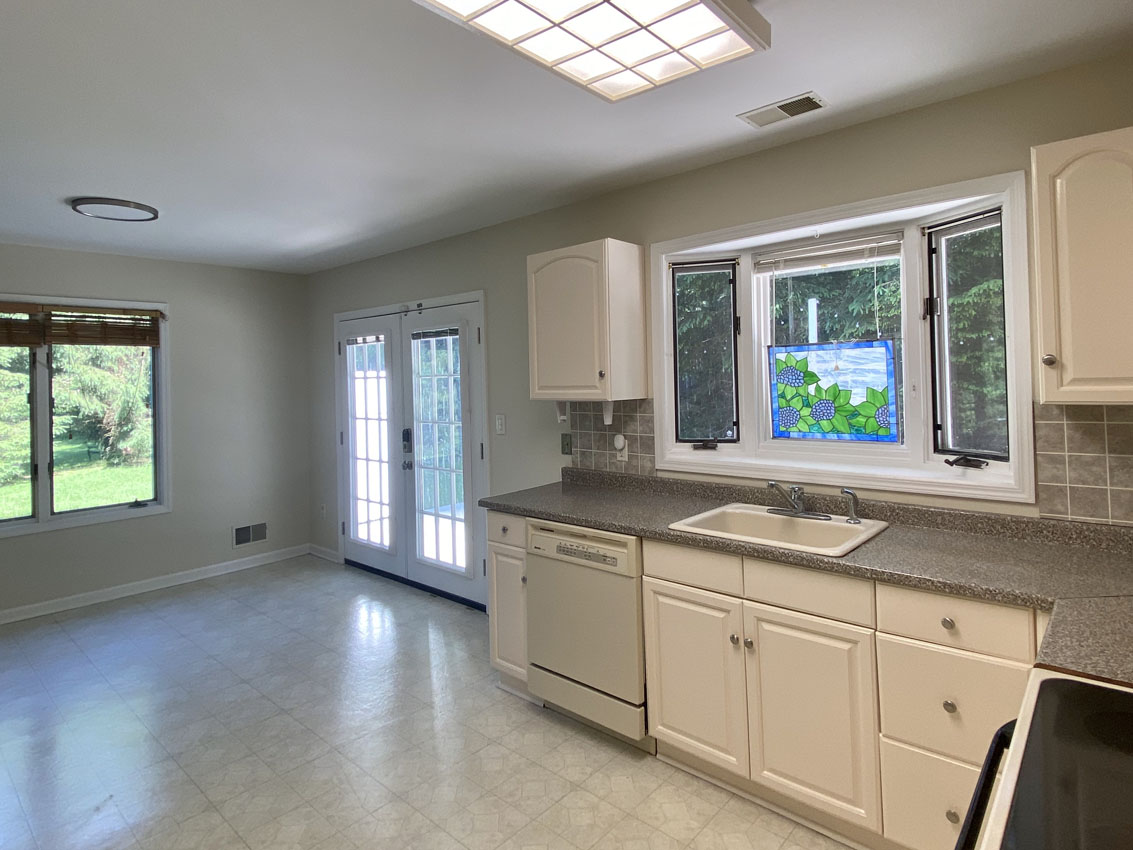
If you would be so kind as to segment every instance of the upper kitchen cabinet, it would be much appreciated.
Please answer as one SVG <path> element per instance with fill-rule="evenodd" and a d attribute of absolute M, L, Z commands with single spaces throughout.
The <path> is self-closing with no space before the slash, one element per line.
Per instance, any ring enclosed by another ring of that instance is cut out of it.
<path fill-rule="evenodd" d="M 598 401 L 645 398 L 649 396 L 643 247 L 611 239 L 601 240 L 530 256 L 527 263 L 530 360 L 530 391 L 532 399 Z"/>
<path fill-rule="evenodd" d="M 1133 346 L 1129 345 L 1129 319 L 1133 311 L 1133 127 L 1039 146 L 1032 149 L 1032 169 L 1039 320 L 1040 401 L 1051 403 L 1102 402 L 1133 403 Z"/>

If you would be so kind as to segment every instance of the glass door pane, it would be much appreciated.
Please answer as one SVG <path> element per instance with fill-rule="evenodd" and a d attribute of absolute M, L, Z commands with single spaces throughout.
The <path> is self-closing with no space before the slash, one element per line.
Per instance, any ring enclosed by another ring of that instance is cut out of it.
<path fill-rule="evenodd" d="M 462 400 L 460 331 L 456 327 L 412 332 L 411 347 L 416 476 L 417 552 L 418 558 L 430 563 L 463 572 L 467 569 L 468 559 L 465 522 L 464 449 Z"/>
<path fill-rule="evenodd" d="M 31 390 L 31 348 L 0 348 L 0 521 L 33 516 L 33 484 L 32 479 L 33 447 L 29 398 Z"/>
<path fill-rule="evenodd" d="M 389 352 L 386 336 L 380 334 L 348 339 L 346 347 L 347 383 L 349 398 L 349 460 L 351 477 L 349 522 L 351 539 L 387 550 L 392 548 L 393 540 L 392 518 L 393 502 L 390 471 L 390 379 L 387 360 Z"/>

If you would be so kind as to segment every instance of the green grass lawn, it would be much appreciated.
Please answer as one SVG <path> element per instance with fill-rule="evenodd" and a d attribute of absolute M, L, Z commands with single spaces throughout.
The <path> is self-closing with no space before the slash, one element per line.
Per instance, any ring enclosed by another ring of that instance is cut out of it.
<path fill-rule="evenodd" d="M 105 505 L 127 503 L 137 499 L 144 501 L 154 498 L 153 465 L 147 464 L 108 466 L 101 460 L 80 463 L 71 462 L 64 465 L 58 451 L 55 477 L 55 511 L 60 512 Z M 30 515 L 31 510 L 31 497 L 32 489 L 30 481 L 19 481 L 0 486 L 0 520 Z M 85 448 L 81 453 L 85 462 Z M 72 462 L 78 458 L 66 458 Z"/>

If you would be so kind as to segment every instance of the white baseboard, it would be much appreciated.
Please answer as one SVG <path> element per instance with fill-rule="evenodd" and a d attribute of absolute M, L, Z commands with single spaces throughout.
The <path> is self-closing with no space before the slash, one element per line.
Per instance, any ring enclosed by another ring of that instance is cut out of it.
<path fill-rule="evenodd" d="M 0 610 L 0 624 L 29 619 L 175 586 L 284 560 L 311 553 L 312 548 L 308 543 L 267 552 L 203 567 L 115 586 L 38 603 Z"/>
<path fill-rule="evenodd" d="M 337 551 L 313 544 L 310 544 L 310 554 L 321 559 L 329 561 L 338 564 L 344 564 L 344 557 Z"/>

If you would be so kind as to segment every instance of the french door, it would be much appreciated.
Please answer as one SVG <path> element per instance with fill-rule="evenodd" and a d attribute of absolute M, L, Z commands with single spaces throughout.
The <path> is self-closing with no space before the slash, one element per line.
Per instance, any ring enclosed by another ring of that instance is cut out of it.
<path fill-rule="evenodd" d="M 486 465 L 482 452 L 484 413 L 480 302 L 436 306 L 337 322 L 339 361 L 341 526 L 345 559 L 482 605 L 487 598 L 483 568 L 484 549 L 476 500 L 486 493 Z"/>

